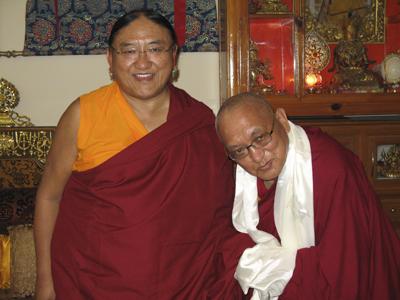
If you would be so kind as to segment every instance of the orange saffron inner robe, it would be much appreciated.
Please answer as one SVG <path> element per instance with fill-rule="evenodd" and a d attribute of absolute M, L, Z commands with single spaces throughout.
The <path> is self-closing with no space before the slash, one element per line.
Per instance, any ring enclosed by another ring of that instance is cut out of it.
<path fill-rule="evenodd" d="M 99 165 L 144 136 L 149 132 L 140 121 L 122 94 L 117 84 L 115 82 L 80 97 L 80 123 L 77 140 L 78 156 L 73 166 L 73 170 L 78 171 L 84 171 L 90 169 Z"/>

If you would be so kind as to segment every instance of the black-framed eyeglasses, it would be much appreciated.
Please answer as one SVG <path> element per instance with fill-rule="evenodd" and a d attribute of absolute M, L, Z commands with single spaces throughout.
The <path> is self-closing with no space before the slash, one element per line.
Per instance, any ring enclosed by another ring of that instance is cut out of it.
<path fill-rule="evenodd" d="M 272 123 L 272 127 L 270 131 L 269 132 L 265 132 L 255 137 L 251 144 L 248 145 L 243 147 L 238 148 L 232 151 L 228 151 L 228 155 L 232 160 L 237 161 L 243 159 L 248 156 L 250 147 L 254 147 L 256 149 L 261 149 L 265 147 L 272 142 L 272 135 L 274 131 L 275 118 L 274 116 Z"/>
<path fill-rule="evenodd" d="M 132 45 L 122 47 L 119 49 L 117 49 L 110 45 L 110 49 L 111 49 L 117 54 L 122 56 L 125 60 L 134 61 L 138 59 L 140 54 L 146 54 L 147 58 L 150 59 L 157 59 L 161 58 L 164 54 L 174 49 L 177 45 L 173 44 L 169 47 L 165 47 L 160 45 L 151 45 L 147 47 L 146 47 L 142 50 L 140 50 L 138 46 Z"/>

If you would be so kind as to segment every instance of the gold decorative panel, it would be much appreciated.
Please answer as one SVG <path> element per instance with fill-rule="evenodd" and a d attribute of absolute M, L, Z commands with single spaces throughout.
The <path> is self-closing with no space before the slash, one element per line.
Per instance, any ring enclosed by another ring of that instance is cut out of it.
<path fill-rule="evenodd" d="M 305 60 L 304 64 L 306 72 L 309 71 L 321 71 L 329 64 L 330 58 L 330 49 L 328 45 L 324 39 L 319 35 L 315 32 L 311 31 L 306 34 L 305 39 L 305 48 L 304 50 Z"/>
<path fill-rule="evenodd" d="M 52 136 L 54 129 L 53 127 L 33 127 L 29 128 L 19 127 L 11 127 L 9 128 L 3 128 L 0 132 L 0 160 L 5 159 L 27 159 L 34 160 L 42 168 L 51 145 Z"/>
<path fill-rule="evenodd" d="M 306 32 L 315 31 L 320 35 L 329 43 L 335 43 L 345 39 L 343 29 L 347 24 L 349 14 L 359 15 L 360 30 L 357 37 L 364 43 L 384 43 L 385 39 L 385 0 L 306 0 Z"/>
<path fill-rule="evenodd" d="M 19 92 L 13 84 L 2 78 L 0 80 L 0 180 L 0 188 L 10 188 L 33 187 L 37 185 L 47 157 L 51 144 L 54 127 L 34 127 L 29 118 L 29 117 L 18 115 L 14 110 L 20 100 Z"/>

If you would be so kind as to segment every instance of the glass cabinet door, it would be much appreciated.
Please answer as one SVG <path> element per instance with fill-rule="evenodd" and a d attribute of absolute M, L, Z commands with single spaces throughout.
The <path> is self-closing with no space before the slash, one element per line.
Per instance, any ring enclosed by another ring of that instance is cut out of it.
<path fill-rule="evenodd" d="M 296 56 L 298 52 L 296 33 L 295 15 L 293 10 L 294 6 L 292 1 L 249 1 L 249 78 L 250 90 L 259 93 L 269 95 L 286 95 L 293 96 L 297 94 L 297 88 L 299 80 L 298 75 L 298 68 Z"/>
<path fill-rule="evenodd" d="M 283 107 L 291 116 L 331 116 L 385 114 L 400 114 L 400 39 L 397 35 L 400 31 L 400 3 L 396 0 L 360 0 L 354 1 L 328 0 L 219 0 L 219 9 L 221 36 L 221 101 L 239 92 L 252 91 L 264 95 L 276 107 Z"/>
<path fill-rule="evenodd" d="M 374 135 L 368 136 L 368 147 L 371 157 L 371 174 L 374 184 L 377 189 L 383 188 L 387 188 L 392 186 L 397 188 L 400 187 L 400 135 L 394 135 L 382 133 L 382 135 Z"/>
<path fill-rule="evenodd" d="M 397 73 L 388 69 L 384 70 L 382 65 L 385 58 L 390 54 L 400 50 L 400 40 L 397 33 L 400 28 L 400 4 L 393 0 L 369 0 L 345 1 L 305 0 L 305 74 L 318 74 L 322 83 L 318 88 L 320 93 L 389 93 L 394 91 L 393 82 L 400 82 L 400 69 Z"/>
<path fill-rule="evenodd" d="M 371 174 L 373 185 L 379 196 L 383 208 L 394 225 L 400 237 L 400 128 L 398 128 L 397 132 L 386 133 L 382 133 L 382 135 L 370 135 L 367 137 L 368 141 L 368 149 L 371 156 L 370 165 Z"/>

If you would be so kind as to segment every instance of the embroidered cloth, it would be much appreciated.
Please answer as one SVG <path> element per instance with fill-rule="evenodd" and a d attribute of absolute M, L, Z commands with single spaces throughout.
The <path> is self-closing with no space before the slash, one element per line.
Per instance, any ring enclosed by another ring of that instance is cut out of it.
<path fill-rule="evenodd" d="M 144 8 L 153 9 L 167 18 L 175 28 L 182 51 L 187 52 L 209 52 L 218 51 L 218 33 L 216 28 L 217 20 L 216 5 L 215 1 L 199 0 L 117 0 L 28 0 L 26 8 L 26 27 L 24 55 L 40 55 L 101 54 L 105 53 L 109 34 L 114 23 L 120 16 L 133 9 Z"/>

